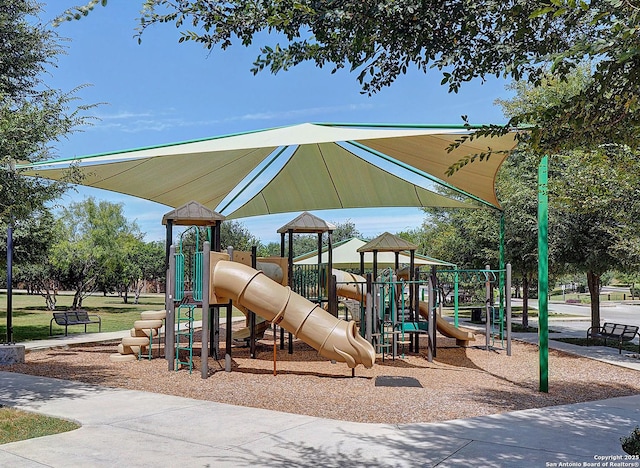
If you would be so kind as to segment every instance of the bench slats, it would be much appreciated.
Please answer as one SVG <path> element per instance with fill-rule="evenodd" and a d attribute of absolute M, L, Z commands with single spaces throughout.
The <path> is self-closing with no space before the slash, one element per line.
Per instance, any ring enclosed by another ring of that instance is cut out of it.
<path fill-rule="evenodd" d="M 99 332 L 101 332 L 101 317 L 97 315 L 89 315 L 87 311 L 78 310 L 76 311 L 53 312 L 53 317 L 50 322 L 50 337 L 52 334 L 52 325 L 55 320 L 57 325 L 65 327 L 65 336 L 68 336 L 68 326 L 75 325 L 84 325 L 86 334 L 87 330 L 87 325 L 97 323 L 99 326 Z"/>
<path fill-rule="evenodd" d="M 606 339 L 614 339 L 618 340 L 619 350 L 619 354 L 621 354 L 622 343 L 632 341 L 636 336 L 640 336 L 638 332 L 640 328 L 637 326 L 606 322 L 601 327 L 590 327 L 587 331 L 587 346 L 589 343 L 589 338 L 603 338 L 606 347 Z M 640 343 L 639 345 L 639 354 L 640 352 Z"/>

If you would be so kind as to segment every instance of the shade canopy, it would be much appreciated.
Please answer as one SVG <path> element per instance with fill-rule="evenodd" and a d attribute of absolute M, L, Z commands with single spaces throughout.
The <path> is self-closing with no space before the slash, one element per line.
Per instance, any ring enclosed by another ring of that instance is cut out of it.
<path fill-rule="evenodd" d="M 351 239 L 337 243 L 332 247 L 332 263 L 333 267 L 341 269 L 360 269 L 360 254 L 358 250 L 367 244 L 366 242 L 357 238 L 351 238 Z M 414 264 L 417 266 L 428 265 L 434 265 L 455 266 L 454 264 L 444 261 L 421 255 L 415 254 Z M 395 263 L 395 252 L 377 252 L 377 263 L 380 268 L 394 267 Z M 314 265 L 318 263 L 317 254 L 317 250 L 294 258 L 294 264 L 299 265 Z M 373 264 L 374 252 L 365 252 L 364 256 L 365 268 L 371 268 Z M 410 265 L 410 254 L 405 251 L 399 252 L 399 263 L 405 265 Z M 325 248 L 322 253 L 321 263 L 328 263 L 328 250 Z"/>
<path fill-rule="evenodd" d="M 449 153 L 448 147 L 464 134 L 473 133 L 463 127 L 406 126 L 307 123 L 297 125 L 167 145 L 44 162 L 20 167 L 24 174 L 59 180 L 69 165 L 75 163 L 84 176 L 81 184 L 147 199 L 175 208 L 193 200 L 231 219 L 259 215 L 308 210 L 375 207 L 469 207 L 468 203 L 436 193 L 434 185 L 444 185 L 492 206 L 499 207 L 494 187 L 496 173 L 507 154 L 516 144 L 515 133 L 495 138 L 481 137 L 465 142 Z M 487 161 L 467 165 L 450 177 L 444 176 L 448 166 L 464 157 L 489 151 L 496 152 Z M 419 180 L 410 181 L 402 174 L 410 174 Z"/>

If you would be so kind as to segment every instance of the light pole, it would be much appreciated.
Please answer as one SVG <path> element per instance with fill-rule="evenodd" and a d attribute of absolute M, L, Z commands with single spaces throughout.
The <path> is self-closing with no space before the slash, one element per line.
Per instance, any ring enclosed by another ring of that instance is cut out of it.
<path fill-rule="evenodd" d="M 9 200 L 9 204 L 7 230 L 7 298 L 6 337 L 6 343 L 9 344 L 13 343 L 12 309 L 12 274 L 13 252 L 13 225 L 12 200 Z M 15 160 L 9 160 L 7 167 L 9 177 L 12 177 L 15 173 Z"/>
<path fill-rule="evenodd" d="M 10 215 L 7 230 L 7 302 L 7 310 L 6 343 L 13 343 L 12 311 L 12 273 L 13 251 L 13 232 L 12 219 Z"/>

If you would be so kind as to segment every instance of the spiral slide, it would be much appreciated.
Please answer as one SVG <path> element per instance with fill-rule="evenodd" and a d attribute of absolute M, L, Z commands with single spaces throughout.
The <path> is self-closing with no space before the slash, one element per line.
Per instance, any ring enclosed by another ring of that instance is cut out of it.
<path fill-rule="evenodd" d="M 267 277 L 262 271 L 256 270 L 246 265 L 226 260 L 217 260 L 212 252 L 212 272 L 211 276 L 212 296 L 234 300 L 240 305 L 256 313 L 270 322 L 274 322 L 317 350 L 320 355 L 328 359 L 346 363 L 351 369 L 361 364 L 368 368 L 372 367 L 375 360 L 375 352 L 372 345 L 359 335 L 354 321 L 345 322 L 328 313 L 320 307 Z"/>
<path fill-rule="evenodd" d="M 361 284 L 367 280 L 361 276 L 335 269 L 331 271 L 336 277 L 338 283 L 337 290 L 337 295 L 362 302 L 363 300 L 361 289 Z M 467 346 L 469 341 L 475 341 L 475 336 L 472 332 L 455 327 L 438 314 L 436 314 L 436 329 L 444 336 L 456 339 L 459 346 Z M 428 304 L 420 301 L 419 310 L 421 315 L 428 320 Z"/>

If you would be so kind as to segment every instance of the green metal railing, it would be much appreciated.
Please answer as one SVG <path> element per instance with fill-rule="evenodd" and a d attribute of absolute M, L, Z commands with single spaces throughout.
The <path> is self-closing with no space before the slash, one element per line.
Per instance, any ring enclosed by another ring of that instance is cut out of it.
<path fill-rule="evenodd" d="M 294 265 L 293 270 L 292 290 L 298 294 L 313 302 L 327 301 L 327 292 L 326 288 L 327 280 L 327 265 L 322 264 L 319 269 L 317 265 Z"/>
<path fill-rule="evenodd" d="M 175 256 L 176 271 L 175 276 L 175 283 L 174 300 L 179 301 L 183 300 L 184 296 L 185 286 L 185 261 L 184 254 L 180 253 L 176 253 Z"/>
<path fill-rule="evenodd" d="M 203 273 L 202 269 L 203 263 L 203 252 L 200 251 L 195 253 L 193 257 L 193 269 L 192 273 L 193 283 L 193 299 L 196 301 L 202 301 L 203 279 Z"/>

